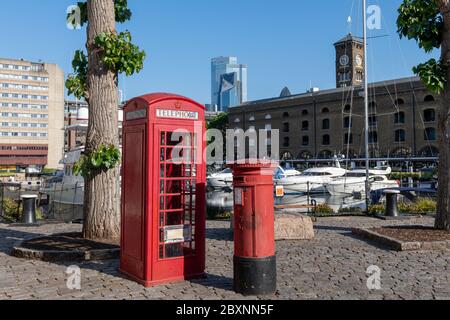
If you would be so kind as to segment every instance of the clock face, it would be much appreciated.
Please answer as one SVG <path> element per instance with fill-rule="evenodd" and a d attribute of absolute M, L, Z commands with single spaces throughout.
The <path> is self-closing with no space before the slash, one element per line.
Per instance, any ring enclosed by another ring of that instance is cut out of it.
<path fill-rule="evenodd" d="M 363 60 L 361 55 L 357 55 L 356 58 L 356 62 L 358 66 L 362 66 Z"/>
<path fill-rule="evenodd" d="M 349 64 L 350 59 L 349 59 L 348 55 L 344 55 L 340 57 L 339 61 L 341 66 L 345 66 Z"/>

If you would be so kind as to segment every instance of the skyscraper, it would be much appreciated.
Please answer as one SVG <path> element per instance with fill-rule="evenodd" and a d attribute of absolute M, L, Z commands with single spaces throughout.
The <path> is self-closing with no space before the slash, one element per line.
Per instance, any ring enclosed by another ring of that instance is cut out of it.
<path fill-rule="evenodd" d="M 218 57 L 211 60 L 211 105 L 217 105 L 219 110 L 225 112 L 231 107 L 239 105 L 248 100 L 247 93 L 247 66 L 237 63 L 237 57 Z"/>

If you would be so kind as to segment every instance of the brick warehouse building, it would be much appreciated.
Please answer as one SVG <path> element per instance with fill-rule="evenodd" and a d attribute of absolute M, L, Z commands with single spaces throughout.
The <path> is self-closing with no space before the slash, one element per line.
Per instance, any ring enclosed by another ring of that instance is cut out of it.
<path fill-rule="evenodd" d="M 280 159 L 328 159 L 335 155 L 349 155 L 351 159 L 364 158 L 364 103 L 362 82 L 364 77 L 363 66 L 364 59 L 361 39 L 349 35 L 335 44 L 336 52 L 336 89 L 324 90 L 313 89 L 304 94 L 292 95 L 286 87 L 280 97 L 249 102 L 229 109 L 230 128 L 247 130 L 278 129 L 280 133 Z M 369 134 L 371 158 L 432 158 L 437 156 L 437 113 L 440 97 L 430 93 L 418 77 L 412 77 L 369 84 Z"/>

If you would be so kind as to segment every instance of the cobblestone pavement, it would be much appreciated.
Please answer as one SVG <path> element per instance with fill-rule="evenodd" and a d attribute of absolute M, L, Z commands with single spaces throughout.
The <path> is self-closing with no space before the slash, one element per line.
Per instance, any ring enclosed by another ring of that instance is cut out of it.
<path fill-rule="evenodd" d="M 351 234 L 349 227 L 394 224 L 416 224 L 431 225 L 434 221 L 428 217 L 404 222 L 388 222 L 362 217 L 342 217 L 340 218 L 320 218 L 315 225 L 317 237 L 311 241 L 287 241 L 277 243 L 278 291 L 273 298 L 278 299 L 450 299 L 450 251 L 420 252 L 395 252 L 357 238 Z M 81 230 L 79 225 L 61 224 L 51 224 L 39 227 L 20 227 L 0 224 L 0 299 L 246 299 L 232 291 L 232 265 L 233 241 L 226 222 L 208 222 L 207 239 L 207 279 L 165 285 L 147 289 L 121 276 L 118 272 L 118 261 L 79 263 L 82 273 L 81 290 L 70 290 L 65 286 L 68 275 L 64 272 L 71 263 L 61 264 L 22 260 L 9 255 L 13 245 L 22 240 L 44 234 L 75 231 Z M 367 290 L 367 267 L 375 265 L 381 269 L 381 290 Z"/>

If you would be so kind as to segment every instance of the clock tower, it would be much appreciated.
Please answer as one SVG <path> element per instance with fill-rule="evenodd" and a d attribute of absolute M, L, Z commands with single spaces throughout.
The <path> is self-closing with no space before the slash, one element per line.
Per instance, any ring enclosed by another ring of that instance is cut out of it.
<path fill-rule="evenodd" d="M 337 88 L 352 86 L 359 86 L 363 85 L 364 77 L 364 54 L 363 41 L 359 38 L 354 36 L 350 33 L 345 37 L 334 44 L 336 51 L 336 84 Z"/>

